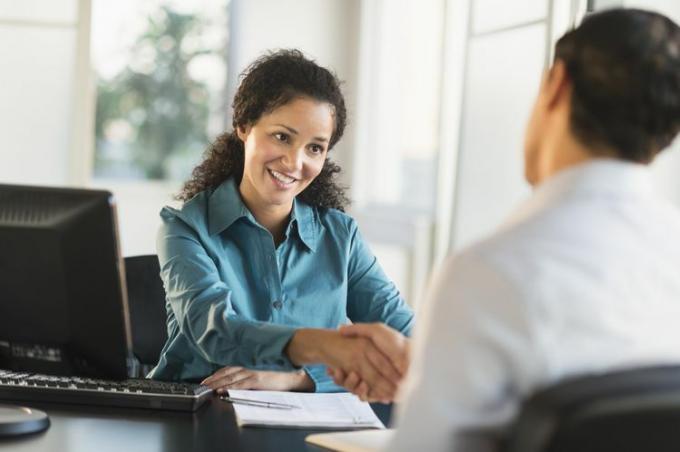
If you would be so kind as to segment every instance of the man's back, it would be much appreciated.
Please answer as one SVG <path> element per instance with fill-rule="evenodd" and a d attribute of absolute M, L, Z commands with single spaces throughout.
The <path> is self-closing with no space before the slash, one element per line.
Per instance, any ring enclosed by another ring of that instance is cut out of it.
<path fill-rule="evenodd" d="M 680 214 L 672 207 L 654 196 L 645 166 L 613 160 L 597 160 L 559 172 L 539 188 L 496 235 L 464 251 L 446 264 L 433 289 L 433 296 L 418 325 L 427 332 L 428 340 L 419 342 L 408 391 L 410 396 L 402 409 L 397 440 L 393 444 L 407 451 L 418 445 L 438 450 L 456 448 L 464 437 L 453 433 L 503 424 L 513 417 L 522 398 L 540 387 L 570 375 L 652 363 L 680 362 L 680 330 L 676 325 L 680 310 Z"/>
<path fill-rule="evenodd" d="M 654 195 L 647 166 L 613 160 L 597 160 L 563 171 L 538 188 L 534 196 L 507 224 L 500 234 L 478 246 L 478 252 L 523 291 L 522 307 L 532 314 L 532 331 L 543 350 L 544 383 L 571 373 L 621 366 L 680 359 L 680 331 L 677 327 L 680 307 L 680 213 L 668 203 Z"/>

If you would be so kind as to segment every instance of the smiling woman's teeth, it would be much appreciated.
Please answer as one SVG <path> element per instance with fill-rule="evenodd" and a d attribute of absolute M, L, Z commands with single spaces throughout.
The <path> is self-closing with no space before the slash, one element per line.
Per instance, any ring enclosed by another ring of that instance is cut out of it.
<path fill-rule="evenodd" d="M 280 173 L 273 170 L 269 170 L 269 173 L 276 179 L 282 183 L 286 184 L 290 184 L 296 180 L 293 178 L 288 177 Z"/>

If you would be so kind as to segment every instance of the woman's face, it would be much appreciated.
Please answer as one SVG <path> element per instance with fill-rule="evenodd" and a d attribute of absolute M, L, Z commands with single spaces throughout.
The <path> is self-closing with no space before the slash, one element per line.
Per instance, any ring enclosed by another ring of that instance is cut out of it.
<path fill-rule="evenodd" d="M 290 209 L 294 198 L 308 186 L 320 173 L 324 164 L 334 125 L 332 106 L 306 97 L 294 99 L 269 113 L 263 114 L 256 123 L 245 128 L 239 128 L 237 134 L 244 143 L 245 159 L 243 176 L 240 186 L 240 192 L 250 207 L 262 208 L 281 207 Z"/>

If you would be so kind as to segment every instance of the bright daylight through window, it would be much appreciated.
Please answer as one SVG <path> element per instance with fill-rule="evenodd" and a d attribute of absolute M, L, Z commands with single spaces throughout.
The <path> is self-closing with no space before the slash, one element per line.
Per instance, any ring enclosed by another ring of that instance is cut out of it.
<path fill-rule="evenodd" d="M 123 180 L 181 180 L 186 178 L 210 140 L 224 128 L 224 113 L 227 107 L 224 92 L 226 87 L 227 25 L 228 0 L 119 0 L 115 2 L 94 0 L 92 22 L 92 59 L 97 86 L 96 133 L 94 177 Z"/>

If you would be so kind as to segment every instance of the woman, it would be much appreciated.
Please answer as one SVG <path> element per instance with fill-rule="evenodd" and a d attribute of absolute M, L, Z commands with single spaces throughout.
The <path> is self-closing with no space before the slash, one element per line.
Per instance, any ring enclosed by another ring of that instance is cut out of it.
<path fill-rule="evenodd" d="M 295 50 L 285 50 L 262 56 L 246 70 L 233 102 L 233 131 L 218 137 L 178 197 L 185 202 L 180 210 L 165 207 L 161 213 L 163 223 L 157 241 L 162 276 L 167 294 L 168 337 L 159 362 L 149 377 L 164 380 L 202 381 L 220 392 L 230 388 L 282 390 L 340 391 L 321 364 L 298 368 L 289 348 L 307 356 L 307 361 L 328 362 L 322 358 L 340 347 L 336 327 L 349 322 L 383 322 L 408 335 L 414 316 L 363 241 L 353 219 L 343 213 L 348 200 L 334 179 L 340 168 L 328 159 L 328 153 L 341 137 L 347 120 L 344 99 L 335 76 Z"/>

